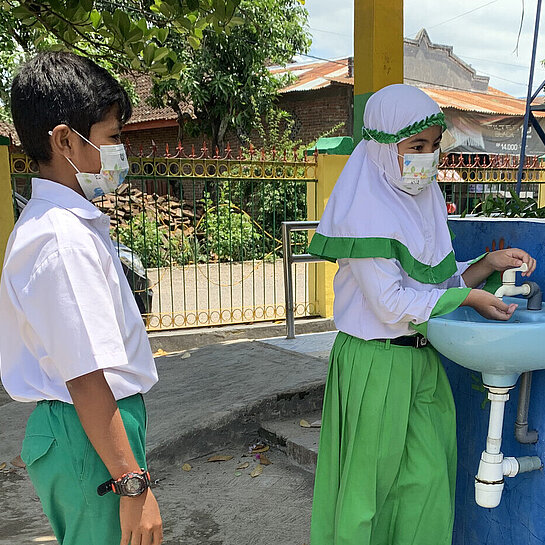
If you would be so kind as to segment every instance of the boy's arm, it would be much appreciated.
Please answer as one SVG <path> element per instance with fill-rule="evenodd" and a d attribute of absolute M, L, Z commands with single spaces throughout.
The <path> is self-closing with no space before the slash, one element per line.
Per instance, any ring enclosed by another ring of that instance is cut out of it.
<path fill-rule="evenodd" d="M 141 470 L 131 449 L 119 409 L 102 370 L 98 370 L 68 381 L 66 384 L 82 425 L 91 443 L 114 479 L 118 478 L 128 472 Z M 162 522 L 157 503 L 151 490 L 147 489 L 144 493 L 136 497 L 121 496 L 120 501 L 120 518 L 122 537 L 120 545 L 127 545 L 131 539 L 133 543 L 159 545 L 162 541 Z"/>

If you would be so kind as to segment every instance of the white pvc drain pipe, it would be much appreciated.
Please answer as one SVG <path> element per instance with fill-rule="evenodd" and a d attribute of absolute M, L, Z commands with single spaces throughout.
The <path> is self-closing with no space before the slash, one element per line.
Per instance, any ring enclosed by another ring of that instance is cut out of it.
<path fill-rule="evenodd" d="M 499 506 L 504 486 L 504 476 L 513 477 L 520 473 L 541 469 L 543 465 L 539 457 L 505 457 L 501 451 L 502 433 L 505 403 L 509 398 L 509 388 L 487 387 L 489 391 L 488 397 L 491 402 L 488 433 L 486 444 L 486 449 L 482 452 L 478 472 L 475 478 L 475 498 L 478 505 L 487 508 L 493 508 Z"/>

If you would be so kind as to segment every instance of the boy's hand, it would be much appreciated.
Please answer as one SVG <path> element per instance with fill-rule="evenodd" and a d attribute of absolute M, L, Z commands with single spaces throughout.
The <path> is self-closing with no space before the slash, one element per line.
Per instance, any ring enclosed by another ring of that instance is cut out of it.
<path fill-rule="evenodd" d="M 162 522 L 157 502 L 151 490 L 147 489 L 144 493 L 136 497 L 131 497 L 121 496 L 120 501 L 121 545 L 160 545 L 163 540 Z"/>
<path fill-rule="evenodd" d="M 485 318 L 489 319 L 505 321 L 509 320 L 518 306 L 517 304 L 512 304 L 508 305 L 494 295 L 483 290 L 472 289 L 467 297 L 462 304 L 464 306 L 470 306 Z"/>
<path fill-rule="evenodd" d="M 520 249 L 514 248 L 515 249 L 500 250 L 491 252 L 484 258 L 490 267 L 495 271 L 503 272 L 512 268 L 518 268 L 525 262 L 528 266 L 528 271 L 520 274 L 523 276 L 529 277 L 534 271 L 536 267 L 536 260 L 533 258 L 526 252 Z"/>

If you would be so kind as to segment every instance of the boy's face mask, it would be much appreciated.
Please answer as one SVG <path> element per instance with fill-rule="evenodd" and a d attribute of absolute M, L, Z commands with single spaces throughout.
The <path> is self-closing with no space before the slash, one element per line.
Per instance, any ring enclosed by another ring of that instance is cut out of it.
<path fill-rule="evenodd" d="M 67 156 L 66 158 L 77 172 L 76 177 L 79 184 L 83 191 L 86 198 L 90 200 L 108 193 L 114 192 L 123 182 L 129 171 L 129 166 L 125 149 L 123 144 L 107 145 L 101 145 L 99 148 L 73 128 L 72 130 L 80 137 L 100 152 L 101 168 L 99 174 L 81 172 L 71 160 Z"/>
<path fill-rule="evenodd" d="M 406 153 L 403 157 L 403 169 L 400 178 L 392 179 L 392 183 L 401 190 L 412 195 L 416 195 L 424 190 L 437 179 L 439 158 L 439 148 L 433 153 L 424 153 L 412 154 Z"/>

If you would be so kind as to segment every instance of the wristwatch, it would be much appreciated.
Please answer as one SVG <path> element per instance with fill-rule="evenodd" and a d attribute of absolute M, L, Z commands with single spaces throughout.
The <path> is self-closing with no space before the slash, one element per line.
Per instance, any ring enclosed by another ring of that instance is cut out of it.
<path fill-rule="evenodd" d="M 118 479 L 111 479 L 103 483 L 97 487 L 97 492 L 100 497 L 111 491 L 118 495 L 123 496 L 135 497 L 141 495 L 151 484 L 151 480 L 149 472 L 145 469 L 141 469 L 141 472 L 129 472 L 123 475 Z"/>

